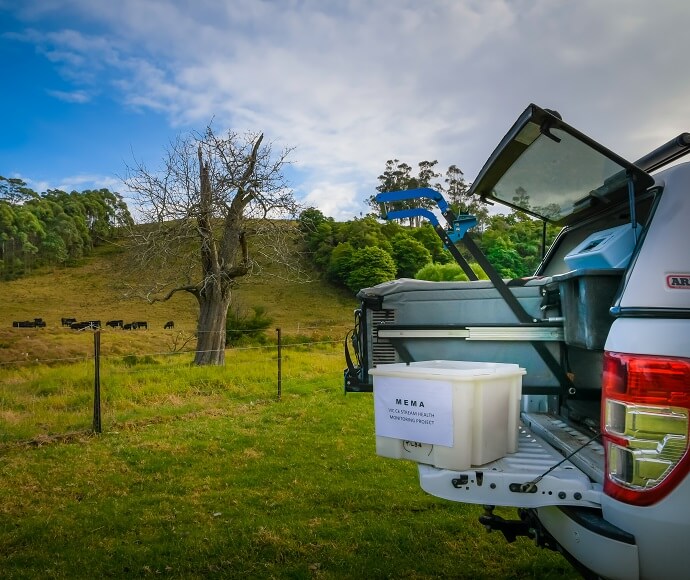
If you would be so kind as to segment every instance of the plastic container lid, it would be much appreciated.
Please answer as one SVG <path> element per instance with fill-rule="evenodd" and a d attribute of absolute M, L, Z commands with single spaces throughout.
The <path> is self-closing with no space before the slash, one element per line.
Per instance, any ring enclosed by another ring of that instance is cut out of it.
<path fill-rule="evenodd" d="M 465 379 L 477 376 L 499 376 L 521 374 L 525 374 L 526 370 L 517 364 L 509 363 L 500 363 L 442 360 L 430 360 L 408 363 L 396 363 L 379 365 L 369 370 L 369 374 L 373 375 L 409 377 L 414 376 L 452 377 Z"/>

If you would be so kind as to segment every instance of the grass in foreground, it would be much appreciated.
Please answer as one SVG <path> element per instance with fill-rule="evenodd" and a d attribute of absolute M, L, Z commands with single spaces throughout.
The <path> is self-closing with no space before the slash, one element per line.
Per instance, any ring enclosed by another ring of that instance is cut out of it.
<path fill-rule="evenodd" d="M 374 453 L 373 407 L 370 395 L 342 395 L 340 348 L 326 347 L 306 352 L 294 349 L 285 353 L 282 401 L 275 400 L 275 361 L 241 361 L 249 353 L 231 353 L 226 369 L 173 368 L 161 362 L 133 366 L 104 385 L 104 432 L 99 437 L 78 429 L 68 442 L 21 444 L 20 429 L 0 449 L 0 572 L 3 578 L 87 578 L 161 575 L 176 578 L 577 578 L 561 556 L 538 549 L 524 539 L 508 545 L 498 534 L 488 535 L 476 520 L 482 508 L 448 502 L 423 494 L 418 485 L 415 464 L 379 458 Z M 34 411 L 50 415 L 44 408 L 76 408 L 86 403 L 86 425 L 89 421 L 88 401 L 78 401 L 80 387 L 62 387 L 39 395 L 34 390 L 51 382 L 47 374 L 14 385 L 15 391 L 33 392 Z M 63 385 L 65 375 L 54 381 Z"/>

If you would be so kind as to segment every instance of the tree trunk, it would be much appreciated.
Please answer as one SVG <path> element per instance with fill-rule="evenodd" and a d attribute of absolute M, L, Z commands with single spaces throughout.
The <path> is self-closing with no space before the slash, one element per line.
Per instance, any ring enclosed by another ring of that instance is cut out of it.
<path fill-rule="evenodd" d="M 197 331 L 197 345 L 194 363 L 198 365 L 224 365 L 225 359 L 226 331 L 226 320 L 230 297 L 230 291 L 224 292 L 215 288 L 207 292 L 203 292 L 197 297 L 200 309 Z M 218 297 L 215 292 L 222 293 Z"/>

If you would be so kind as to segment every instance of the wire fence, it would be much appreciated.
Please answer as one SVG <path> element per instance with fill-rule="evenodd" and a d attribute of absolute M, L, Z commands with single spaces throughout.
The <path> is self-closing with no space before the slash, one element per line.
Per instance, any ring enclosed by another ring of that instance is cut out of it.
<path fill-rule="evenodd" d="M 225 362 L 223 366 L 197 366 L 194 362 L 195 348 L 175 351 L 154 350 L 125 354 L 104 354 L 101 349 L 108 340 L 108 334 L 94 331 L 90 350 L 82 356 L 54 357 L 27 360 L 21 359 L 0 363 L 4 380 L 0 382 L 0 448 L 24 442 L 39 442 L 73 433 L 99 433 L 123 421 L 145 420 L 158 416 L 170 416 L 222 407 L 230 401 L 280 401 L 284 393 L 296 393 L 308 388 L 338 388 L 342 385 L 343 339 L 313 339 L 293 335 L 286 341 L 281 329 L 276 329 L 276 337 L 268 344 L 245 344 L 224 349 Z"/>
<path fill-rule="evenodd" d="M 195 348 L 197 336 L 204 334 L 224 334 L 233 333 L 256 337 L 257 330 L 236 329 L 228 328 L 227 330 L 209 331 L 189 330 L 175 331 L 179 339 L 174 335 L 168 336 L 169 340 L 183 343 L 182 347 L 167 348 L 166 350 L 136 351 L 125 354 L 101 354 L 101 360 L 121 360 L 133 356 L 172 357 L 218 352 L 218 349 L 204 350 Z M 351 327 L 347 325 L 306 325 L 298 323 L 287 332 L 282 328 L 276 329 L 276 334 L 281 333 L 283 345 L 290 347 L 305 347 L 341 343 Z M 37 364 L 47 365 L 82 362 L 93 358 L 88 344 L 83 349 L 84 355 L 58 356 L 47 355 L 35 356 L 27 354 L 22 358 L 12 358 L 8 360 L 0 360 L 0 370 L 4 367 L 29 366 Z M 256 344 L 241 343 L 237 344 L 228 342 L 224 351 L 263 351 L 276 348 L 277 339 L 269 339 L 264 343 L 260 341 Z M 102 328 L 87 328 L 74 332 L 75 336 L 91 336 L 97 331 L 103 336 L 116 335 L 124 331 Z M 1 341 L 0 348 L 4 348 Z"/>

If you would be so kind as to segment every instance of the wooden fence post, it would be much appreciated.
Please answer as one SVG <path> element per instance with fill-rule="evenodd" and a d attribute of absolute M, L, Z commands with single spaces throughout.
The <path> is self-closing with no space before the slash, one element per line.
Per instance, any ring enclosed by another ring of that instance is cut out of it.
<path fill-rule="evenodd" d="M 93 431 L 97 433 L 102 433 L 101 414 L 100 385 L 100 337 L 101 333 L 99 329 L 94 330 L 94 361 L 95 366 L 94 383 L 94 397 L 93 420 Z"/>
<path fill-rule="evenodd" d="M 277 389 L 277 396 L 278 400 L 281 400 L 282 390 L 282 349 L 281 332 L 281 328 L 276 328 L 277 336 L 277 362 L 278 366 Z"/>

